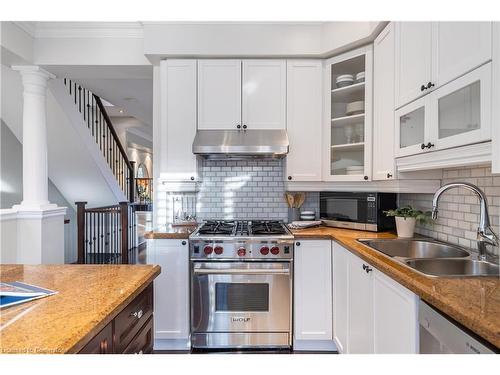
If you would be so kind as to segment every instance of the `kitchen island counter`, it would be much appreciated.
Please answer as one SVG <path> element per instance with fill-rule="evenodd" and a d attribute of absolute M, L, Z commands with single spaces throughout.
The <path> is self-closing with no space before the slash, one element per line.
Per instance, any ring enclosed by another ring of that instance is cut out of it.
<path fill-rule="evenodd" d="M 0 318 L 0 353 L 19 353 L 36 354 L 77 353 L 106 326 L 132 301 L 146 289 L 160 272 L 160 267 L 155 265 L 71 265 L 0 265 L 0 278 L 2 282 L 19 281 L 57 291 L 57 294 L 22 304 L 1 309 Z"/>

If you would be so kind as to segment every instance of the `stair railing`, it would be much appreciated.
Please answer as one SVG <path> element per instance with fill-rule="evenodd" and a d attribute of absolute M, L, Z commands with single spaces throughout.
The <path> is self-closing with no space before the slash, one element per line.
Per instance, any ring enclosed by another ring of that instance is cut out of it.
<path fill-rule="evenodd" d="M 77 263 L 83 264 L 116 263 L 128 264 L 131 260 L 129 254 L 136 246 L 136 229 L 135 210 L 132 204 L 125 202 L 121 202 L 117 205 L 92 208 L 86 208 L 86 202 L 76 202 L 77 210 Z"/>
<path fill-rule="evenodd" d="M 117 135 L 100 97 L 73 81 L 65 78 L 64 83 L 79 112 L 81 113 L 91 135 L 100 149 L 119 185 L 129 202 L 133 202 L 135 197 L 134 187 L 134 166 L 135 162 L 129 160 L 125 151 Z"/>

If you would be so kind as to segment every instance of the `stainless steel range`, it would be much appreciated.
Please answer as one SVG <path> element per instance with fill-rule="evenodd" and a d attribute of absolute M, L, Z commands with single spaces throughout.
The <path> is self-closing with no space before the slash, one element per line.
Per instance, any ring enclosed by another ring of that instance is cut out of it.
<path fill-rule="evenodd" d="M 292 291 L 293 236 L 281 221 L 253 221 L 208 221 L 201 225 L 190 237 L 191 279 L 191 339 L 193 348 L 213 348 L 217 349 L 236 348 L 267 348 L 290 347 L 292 340 L 292 315 L 291 311 Z"/>

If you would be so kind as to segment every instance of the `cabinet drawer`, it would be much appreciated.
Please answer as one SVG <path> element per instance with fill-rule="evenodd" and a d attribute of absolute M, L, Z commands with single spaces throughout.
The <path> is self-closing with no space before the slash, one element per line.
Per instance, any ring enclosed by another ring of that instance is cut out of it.
<path fill-rule="evenodd" d="M 139 332 L 133 339 L 123 352 L 123 354 L 151 354 L 153 347 L 153 317 L 150 317 L 149 319 Z"/>
<path fill-rule="evenodd" d="M 115 353 L 122 353 L 126 347 L 130 344 L 132 340 L 138 333 L 152 315 L 153 311 L 153 288 L 151 283 L 146 289 L 127 306 L 123 310 L 115 319 Z"/>
<path fill-rule="evenodd" d="M 112 328 L 113 322 L 110 322 L 107 326 L 100 331 L 96 336 L 89 341 L 79 353 L 82 354 L 108 354 L 113 353 L 113 347 L 112 342 L 113 332 Z"/>

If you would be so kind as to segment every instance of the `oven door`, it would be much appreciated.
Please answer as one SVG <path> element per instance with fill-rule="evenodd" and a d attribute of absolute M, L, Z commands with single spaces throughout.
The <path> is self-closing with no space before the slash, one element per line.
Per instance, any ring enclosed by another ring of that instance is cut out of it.
<path fill-rule="evenodd" d="M 192 317 L 191 322 L 193 336 L 199 333 L 208 334 L 212 333 L 219 337 L 225 337 L 225 340 L 231 341 L 229 337 L 231 333 L 244 334 L 255 334 L 259 337 L 265 337 L 266 333 L 275 333 L 289 341 L 291 326 L 291 303 L 292 271 L 290 262 L 193 262 L 192 271 Z M 269 343 L 269 336 L 265 341 Z"/>

